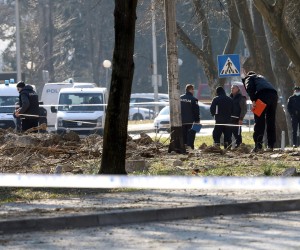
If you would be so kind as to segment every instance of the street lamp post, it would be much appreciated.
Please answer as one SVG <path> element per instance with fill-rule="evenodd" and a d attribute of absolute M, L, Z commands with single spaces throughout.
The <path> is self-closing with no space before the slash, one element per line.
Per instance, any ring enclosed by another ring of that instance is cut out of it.
<path fill-rule="evenodd" d="M 153 60 L 152 69 L 153 67 L 152 83 L 154 90 L 154 101 L 157 103 L 158 101 L 158 85 L 157 66 L 157 51 L 156 36 L 155 9 L 155 1 L 153 0 L 151 1 L 152 17 L 152 54 Z M 155 104 L 154 106 L 155 108 L 155 114 L 157 115 L 159 111 L 159 108 L 157 104 Z"/>
<path fill-rule="evenodd" d="M 106 70 L 106 85 L 107 91 L 109 89 L 108 78 L 108 71 L 112 64 L 110 60 L 104 60 L 103 62 L 103 66 Z"/>

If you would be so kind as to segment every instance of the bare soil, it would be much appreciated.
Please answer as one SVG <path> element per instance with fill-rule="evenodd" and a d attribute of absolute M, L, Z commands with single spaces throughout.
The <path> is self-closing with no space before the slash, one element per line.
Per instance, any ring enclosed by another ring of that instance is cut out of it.
<path fill-rule="evenodd" d="M 202 144 L 198 149 L 192 151 L 185 155 L 173 153 L 168 154 L 168 146 L 157 141 L 153 141 L 147 134 L 142 133 L 139 139 L 133 139 L 128 136 L 127 149 L 127 165 L 126 169 L 129 174 L 165 174 L 188 175 L 220 175 L 243 176 L 276 175 L 283 175 L 287 169 L 294 168 L 292 175 L 298 175 L 300 168 L 300 150 L 292 150 L 256 153 L 251 153 L 251 147 L 247 145 L 243 145 L 239 148 L 234 150 L 226 150 Z M 93 174 L 97 173 L 100 167 L 100 162 L 102 150 L 102 137 L 98 135 L 91 135 L 81 140 L 78 135 L 72 132 L 62 136 L 55 134 L 43 134 L 39 133 L 17 134 L 9 130 L 0 130 L 0 173 L 37 173 L 50 174 L 57 173 L 80 174 Z"/>

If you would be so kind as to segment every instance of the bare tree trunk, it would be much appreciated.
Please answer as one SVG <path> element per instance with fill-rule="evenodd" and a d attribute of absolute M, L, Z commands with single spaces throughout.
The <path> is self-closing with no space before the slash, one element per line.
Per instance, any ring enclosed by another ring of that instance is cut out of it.
<path fill-rule="evenodd" d="M 296 71 L 300 73 L 300 46 L 299 39 L 292 31 L 289 26 L 289 22 L 294 21 L 292 26 L 296 25 L 297 26 L 292 28 L 299 32 L 299 19 L 296 18 L 299 16 L 299 10 L 300 4 L 299 0 L 284 0 L 278 1 L 258 0 L 253 1 L 259 11 L 270 28 L 275 37 L 277 38 L 287 54 L 295 66 Z M 288 16 L 288 8 L 292 16 Z"/>
<path fill-rule="evenodd" d="M 42 53 L 43 61 L 43 65 L 40 69 L 39 75 L 42 75 L 42 70 L 48 70 L 49 74 L 49 80 L 53 82 L 55 81 L 54 73 L 53 56 L 53 47 L 54 31 L 54 27 L 52 13 L 54 6 L 52 5 L 54 5 L 53 1 L 49 0 L 44 0 L 40 2 L 39 3 L 39 15 L 40 25 L 39 29 L 42 36 L 41 37 L 39 46 Z"/>
<path fill-rule="evenodd" d="M 223 54 L 232 54 L 234 51 L 238 42 L 239 37 L 239 33 L 240 29 L 239 24 L 240 22 L 238 14 L 234 0 L 226 0 L 228 8 L 228 14 L 230 17 L 230 35 L 223 52 Z"/>
<path fill-rule="evenodd" d="M 267 38 L 271 54 L 272 63 L 277 81 L 277 85 L 279 92 L 280 97 L 281 95 L 281 101 L 278 103 L 280 107 L 282 103 L 286 105 L 288 97 L 293 94 L 293 81 L 288 71 L 289 59 L 286 55 L 276 37 L 275 38 L 265 24 L 266 35 L 267 33 Z M 286 141 L 292 143 L 292 129 L 290 119 L 290 115 L 286 112 L 281 112 L 282 118 L 279 113 L 277 115 L 278 119 L 277 120 L 278 129 L 277 134 L 281 134 L 281 131 L 286 131 Z M 282 109 L 282 107 L 279 108 Z"/>
<path fill-rule="evenodd" d="M 115 45 L 113 57 L 113 67 L 109 98 L 105 123 L 102 159 L 99 174 L 126 174 L 125 165 L 127 134 L 127 129 L 130 97 L 134 68 L 133 54 L 134 54 L 135 29 L 137 0 L 115 0 L 115 8 L 114 12 L 115 20 Z"/>
<path fill-rule="evenodd" d="M 252 10 L 252 14 L 254 22 L 253 22 L 255 33 L 256 38 L 257 36 L 257 41 L 259 45 L 260 49 L 260 53 L 262 57 L 264 68 L 262 68 L 263 72 L 260 73 L 265 76 L 268 80 L 274 84 L 276 84 L 276 80 L 272 67 L 269 48 L 263 21 L 261 14 L 257 11 L 256 7 L 252 4 L 251 3 Z"/>
<path fill-rule="evenodd" d="M 185 153 L 185 147 L 183 143 L 182 132 L 181 112 L 180 99 L 180 90 L 178 78 L 178 60 L 177 45 L 176 16 L 176 1 L 170 0 L 164 0 L 165 14 L 166 40 L 167 65 L 168 73 L 168 78 L 170 110 L 171 134 L 171 140 L 169 146 L 169 152 L 174 151 L 180 153 Z"/>
<path fill-rule="evenodd" d="M 236 5 L 238 12 L 240 20 L 241 27 L 243 31 L 244 39 L 248 49 L 249 49 L 250 56 L 245 62 L 243 66 L 246 71 L 253 70 L 257 72 L 257 73 L 261 73 L 263 74 L 262 70 L 264 67 L 263 61 L 256 35 L 253 27 L 251 15 L 249 11 L 249 7 L 247 4 L 247 0 L 235 0 Z"/>
<path fill-rule="evenodd" d="M 190 38 L 184 31 L 178 23 L 177 28 L 179 38 L 185 47 L 186 46 L 191 52 L 197 56 L 203 67 L 212 93 L 214 93 L 213 89 L 214 90 L 217 85 L 225 86 L 224 85 L 226 78 L 218 79 L 218 72 L 217 67 L 213 58 L 212 46 L 210 36 L 208 23 L 207 19 L 205 15 L 205 10 L 202 5 L 200 1 L 193 0 L 193 3 L 195 8 L 195 12 L 199 23 L 201 26 L 202 45 L 201 48 L 194 43 Z M 238 41 L 239 33 L 239 20 L 237 10 L 235 5 L 234 0 L 227 0 L 228 10 L 229 16 L 231 17 L 230 20 L 231 29 L 230 36 L 224 49 L 223 54 L 233 53 L 236 47 Z"/>
<path fill-rule="evenodd" d="M 87 15 L 88 23 L 87 21 L 87 26 L 89 41 L 89 53 L 88 57 L 90 58 L 93 81 L 95 83 L 99 86 L 100 80 L 100 76 L 101 62 L 99 58 L 101 54 L 102 42 L 102 33 L 103 31 L 98 24 L 103 22 L 102 18 L 106 18 L 105 17 L 97 15 Z M 94 1 L 86 1 L 87 9 L 87 11 L 89 11 L 93 8 L 98 8 L 99 13 L 100 11 L 101 6 L 100 4 L 96 5 Z"/>

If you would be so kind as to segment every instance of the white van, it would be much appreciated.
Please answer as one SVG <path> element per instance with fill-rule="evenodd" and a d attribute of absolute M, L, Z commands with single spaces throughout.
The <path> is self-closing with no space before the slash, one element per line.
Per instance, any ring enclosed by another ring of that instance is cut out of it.
<path fill-rule="evenodd" d="M 80 135 L 85 135 L 97 133 L 98 134 L 103 134 L 107 97 L 107 92 L 106 88 L 101 88 L 95 87 L 93 88 L 62 88 L 59 93 L 58 98 L 58 102 L 57 108 L 52 106 L 51 108 L 51 112 L 55 112 L 57 114 L 55 126 L 55 129 L 58 134 L 62 134 L 66 133 L 70 131 L 74 131 Z"/>
<path fill-rule="evenodd" d="M 50 109 L 51 109 L 51 106 L 57 105 L 59 92 L 63 88 L 77 87 L 84 88 L 91 88 L 95 87 L 95 83 L 74 83 L 72 79 L 69 79 L 68 81 L 53 83 L 46 83 L 44 86 L 41 97 L 41 102 L 44 104 L 42 105 L 47 111 L 47 126 L 49 131 L 53 131 L 55 126 L 56 118 L 56 113 L 52 113 Z"/>
<path fill-rule="evenodd" d="M 13 114 L 15 110 L 15 103 L 19 101 L 18 96 L 19 98 L 19 94 L 17 90 L 16 84 L 8 84 L 4 83 L 6 84 L 0 84 L 0 128 L 4 129 L 11 128 L 15 129 L 16 127 L 16 120 L 13 115 Z"/>

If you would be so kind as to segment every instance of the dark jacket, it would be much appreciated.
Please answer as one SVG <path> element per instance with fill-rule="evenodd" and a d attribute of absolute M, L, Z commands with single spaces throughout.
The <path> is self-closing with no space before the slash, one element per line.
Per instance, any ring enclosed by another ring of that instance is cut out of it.
<path fill-rule="evenodd" d="M 242 80 L 245 86 L 247 93 L 248 93 L 251 100 L 252 101 L 256 101 L 259 97 L 264 91 L 271 91 L 277 94 L 277 93 L 276 89 L 272 86 L 272 84 L 265 79 L 262 75 L 252 74 L 254 75 L 247 76 L 243 79 Z"/>
<path fill-rule="evenodd" d="M 211 115 L 216 117 L 215 118 L 216 123 L 221 124 L 228 124 L 231 122 L 231 118 L 233 107 L 233 100 L 229 97 L 226 94 L 223 88 L 218 86 L 217 91 L 217 95 L 213 100 L 210 109 Z"/>
<path fill-rule="evenodd" d="M 290 96 L 288 100 L 287 107 L 288 111 L 291 116 L 299 116 L 300 118 L 300 95 L 298 96 L 294 94 L 295 95 Z"/>
<path fill-rule="evenodd" d="M 243 120 L 247 112 L 247 110 L 246 97 L 242 95 L 240 91 L 235 95 L 231 94 L 230 95 L 231 99 L 232 97 L 233 103 L 232 118 L 237 118 L 235 119 Z"/>
<path fill-rule="evenodd" d="M 27 85 L 20 91 L 19 96 L 19 103 L 20 107 L 19 114 L 24 114 L 35 115 L 37 116 L 22 116 L 22 118 L 29 119 L 38 119 L 39 113 L 39 105 L 38 96 L 36 92 L 34 91 L 32 86 L 28 85 Z"/>
<path fill-rule="evenodd" d="M 185 124 L 191 124 L 194 122 L 199 123 L 200 121 L 200 112 L 199 110 L 198 99 L 194 97 L 192 93 L 188 92 L 184 93 L 186 94 L 180 96 L 181 104 L 181 114 L 183 126 Z"/>

